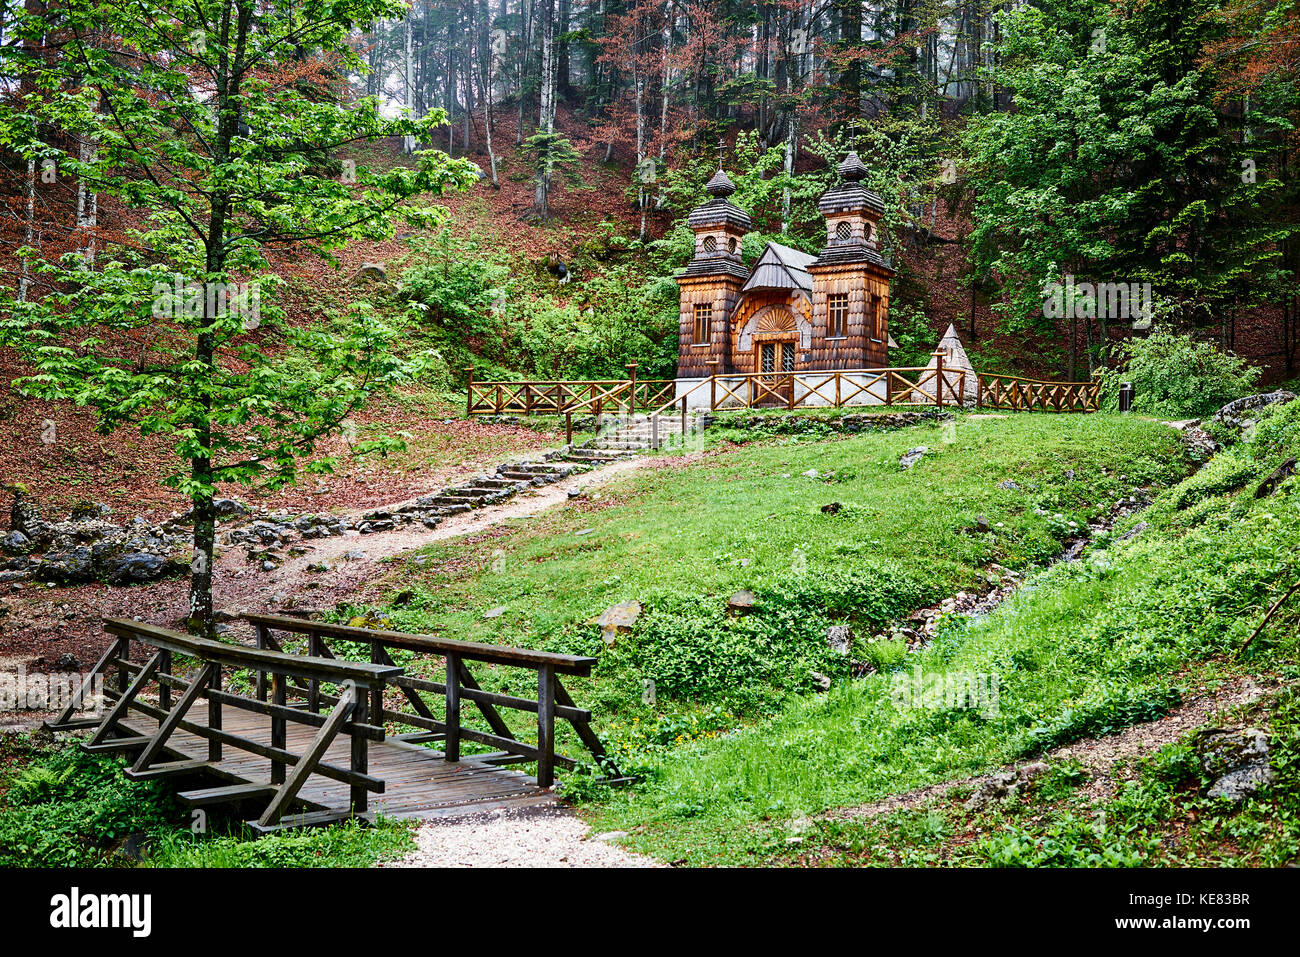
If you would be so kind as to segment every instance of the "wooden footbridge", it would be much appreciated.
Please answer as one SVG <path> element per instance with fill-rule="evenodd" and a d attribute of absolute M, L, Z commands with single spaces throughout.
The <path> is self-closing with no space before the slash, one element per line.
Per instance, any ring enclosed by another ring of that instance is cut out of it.
<path fill-rule="evenodd" d="M 249 824 L 260 833 L 381 813 L 393 817 L 436 817 L 553 801 L 554 768 L 576 768 L 579 762 L 555 751 L 556 720 L 568 722 L 589 753 L 585 761 L 612 783 L 625 783 L 591 728 L 591 713 L 578 707 L 561 683 L 561 676 L 588 676 L 596 659 L 403 633 L 327 624 L 287 616 L 247 615 L 257 634 L 256 648 L 199 638 L 132 621 L 110 620 L 104 626 L 113 641 L 60 715 L 45 725 L 51 730 L 93 730 L 85 750 L 128 754 L 127 777 L 137 780 L 175 779 L 181 802 L 198 808 L 226 803 L 261 809 Z M 484 690 L 469 668 L 471 663 L 509 681 L 521 671 L 536 673 L 536 697 Z M 441 658 L 442 682 L 412 676 L 393 654 L 407 662 Z M 535 716 L 535 742 L 513 731 L 502 709 Z M 97 684 L 102 684 L 103 712 L 95 717 L 76 718 Z M 365 662 L 336 658 L 329 645 L 346 642 L 369 653 Z M 463 703 L 474 704 L 485 730 L 463 722 Z M 485 749 L 480 753 L 463 753 L 462 744 Z"/>

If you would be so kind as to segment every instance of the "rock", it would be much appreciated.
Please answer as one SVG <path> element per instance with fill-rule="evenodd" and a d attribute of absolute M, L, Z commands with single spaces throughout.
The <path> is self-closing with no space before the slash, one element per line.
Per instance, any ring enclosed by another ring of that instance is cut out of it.
<path fill-rule="evenodd" d="M 1012 770 L 998 772 L 983 780 L 977 789 L 965 803 L 966 811 L 980 811 L 993 802 L 1013 799 L 1021 792 L 1023 786 L 1045 772 L 1049 768 L 1045 762 L 1037 762 Z"/>
<path fill-rule="evenodd" d="M 1012 490 L 1019 491 L 1020 487 L 1014 480 L 1005 480 L 998 484 L 998 488 L 1006 490 Z"/>
<path fill-rule="evenodd" d="M 48 542 L 53 539 L 54 533 L 49 523 L 42 520 L 37 509 L 32 505 L 20 494 L 16 493 L 11 510 L 11 529 L 20 532 L 36 543 Z"/>
<path fill-rule="evenodd" d="M 822 506 L 820 510 L 823 514 L 834 515 L 841 511 L 842 507 L 841 503 L 835 501 Z"/>
<path fill-rule="evenodd" d="M 344 559 L 348 561 L 359 561 L 365 559 L 365 552 L 358 550 L 349 550 L 344 555 Z"/>
<path fill-rule="evenodd" d="M 983 515 L 976 515 L 974 522 L 974 530 L 979 533 L 988 533 L 990 530 L 990 523 L 988 518 Z"/>
<path fill-rule="evenodd" d="M 505 613 L 507 609 L 506 606 L 499 606 L 488 610 L 483 613 L 483 619 L 491 619 L 499 617 Z"/>
<path fill-rule="evenodd" d="M 800 474 L 803 476 L 811 478 L 816 478 L 819 476 L 819 472 L 815 469 L 810 469 Z"/>
<path fill-rule="evenodd" d="M 263 561 L 260 566 L 260 570 L 263 572 L 270 572 L 275 570 L 278 566 L 272 561 Z"/>
<path fill-rule="evenodd" d="M 819 672 L 811 672 L 810 676 L 821 691 L 827 691 L 831 688 L 832 682 L 831 678 Z"/>
<path fill-rule="evenodd" d="M 1274 781 L 1274 774 L 1269 763 L 1269 748 L 1266 734 L 1258 728 L 1240 729 L 1203 729 L 1198 733 L 1194 745 L 1202 766 L 1206 773 L 1217 778 L 1206 793 L 1210 797 L 1239 802 Z"/>
<path fill-rule="evenodd" d="M 364 280 L 383 282 L 387 281 L 388 276 L 386 267 L 382 263 L 370 262 L 363 262 L 349 282 L 358 283 Z"/>
<path fill-rule="evenodd" d="M 1279 390 L 1269 393 L 1264 393 L 1243 397 L 1226 404 L 1212 417 L 1212 421 L 1239 430 L 1245 428 L 1248 422 L 1253 421 L 1245 414 L 1274 404 L 1289 402 L 1297 399 L 1295 394 L 1285 390 Z"/>
<path fill-rule="evenodd" d="M 150 840 L 149 835 L 144 832 L 134 832 L 124 836 L 113 843 L 109 850 L 110 856 L 123 862 L 138 863 L 143 861 L 147 852 L 147 846 Z"/>
<path fill-rule="evenodd" d="M 588 840 L 605 842 L 617 840 L 624 838 L 628 836 L 628 832 L 616 830 L 593 835 Z"/>
<path fill-rule="evenodd" d="M 900 467 L 904 470 L 910 469 L 914 465 L 929 451 L 928 447 L 921 446 L 911 449 L 900 458 Z"/>
<path fill-rule="evenodd" d="M 834 651 L 840 654 L 848 654 L 852 641 L 851 628 L 847 625 L 833 625 L 828 627 L 827 638 L 828 646 Z"/>
<path fill-rule="evenodd" d="M 1295 474 L 1297 462 L 1297 458 L 1293 457 L 1282 464 L 1261 483 L 1254 493 L 1254 498 L 1262 498 L 1273 494 L 1282 483 L 1288 478 Z"/>
<path fill-rule="evenodd" d="M 91 549 L 84 546 L 48 555 L 37 567 L 34 577 L 44 582 L 63 584 L 76 584 L 94 581 L 94 569 Z"/>
<path fill-rule="evenodd" d="M 7 555 L 15 556 L 26 554 L 34 547 L 30 538 L 21 531 L 10 531 L 0 542 L 0 549 Z"/>
<path fill-rule="evenodd" d="M 733 594 L 728 603 L 728 613 L 734 615 L 747 615 L 752 613 L 756 606 L 756 598 L 752 590 L 744 589 Z"/>
<path fill-rule="evenodd" d="M 595 618 L 588 622 L 600 628 L 607 644 L 612 644 L 616 636 L 622 634 L 630 634 L 643 611 L 643 605 L 638 601 L 632 600 L 611 606 Z"/>
<path fill-rule="evenodd" d="M 1148 522 L 1143 521 L 1138 523 L 1130 529 L 1117 537 L 1116 541 L 1126 541 L 1135 537 L 1145 531 L 1149 526 Z"/>
<path fill-rule="evenodd" d="M 58 658 L 55 665 L 56 670 L 62 672 L 71 672 L 80 670 L 81 665 L 76 655 L 69 653 L 63 653 Z"/>
<path fill-rule="evenodd" d="M 166 568 L 168 562 L 162 555 L 146 552 L 131 552 L 112 557 L 105 565 L 104 580 L 111 585 L 124 585 L 155 580 L 162 575 Z"/>

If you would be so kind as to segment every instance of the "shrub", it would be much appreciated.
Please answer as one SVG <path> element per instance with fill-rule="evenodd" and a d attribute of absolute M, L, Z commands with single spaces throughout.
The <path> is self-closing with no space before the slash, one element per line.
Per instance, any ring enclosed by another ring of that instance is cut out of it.
<path fill-rule="evenodd" d="M 1126 367 L 1103 371 L 1102 396 L 1105 407 L 1113 410 L 1118 408 L 1118 391 L 1121 382 L 1132 382 L 1135 390 L 1133 411 L 1173 417 L 1201 417 L 1211 414 L 1226 403 L 1252 392 L 1261 370 L 1247 366 L 1241 358 L 1221 351 L 1209 342 L 1200 342 L 1165 329 L 1159 329 L 1146 338 L 1130 340 L 1122 345 Z"/>

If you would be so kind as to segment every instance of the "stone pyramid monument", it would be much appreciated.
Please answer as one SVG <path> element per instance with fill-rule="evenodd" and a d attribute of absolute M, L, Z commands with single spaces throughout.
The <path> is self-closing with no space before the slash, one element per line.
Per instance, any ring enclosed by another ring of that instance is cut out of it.
<path fill-rule="evenodd" d="M 963 404 L 967 402 L 975 402 L 978 396 L 978 386 L 977 377 L 954 325 L 950 324 L 934 350 L 943 353 L 944 398 L 946 403 L 950 397 L 956 397 L 960 385 Z M 933 385 L 934 372 L 922 373 L 920 381 L 928 392 Z M 932 356 L 927 365 L 927 370 L 936 370 L 936 359 Z M 961 377 L 963 370 L 965 374 L 964 384 Z"/>

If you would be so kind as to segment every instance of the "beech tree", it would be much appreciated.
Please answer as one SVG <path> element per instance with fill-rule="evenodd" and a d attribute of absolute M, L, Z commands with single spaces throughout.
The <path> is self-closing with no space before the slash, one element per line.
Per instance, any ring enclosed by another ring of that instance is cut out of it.
<path fill-rule="evenodd" d="M 275 248 L 326 255 L 352 237 L 390 238 L 396 215 L 417 226 L 440 222 L 440 208 L 403 200 L 465 186 L 475 176 L 472 165 L 429 150 L 416 152 L 414 167 L 375 171 L 332 158 L 338 147 L 386 136 L 424 137 L 446 117 L 434 110 L 421 119 L 382 120 L 373 98 L 345 104 L 339 78 L 362 67 L 345 42 L 357 24 L 403 18 L 404 6 L 394 0 L 67 0 L 56 8 L 19 12 L 6 27 L 13 37 L 60 36 L 58 49 L 47 53 L 34 42 L 3 47 L 0 74 L 19 77 L 25 96 L 0 102 L 0 141 L 29 159 L 56 157 L 61 175 L 74 177 L 92 194 L 122 206 L 123 239 L 98 249 L 94 262 L 76 252 L 53 258 L 29 246 L 22 254 L 52 291 L 11 304 L 0 322 L 0 341 L 19 350 L 36 370 L 18 384 L 27 395 L 90 407 L 103 430 L 126 426 L 172 438 L 176 467 L 165 479 L 190 498 L 194 528 L 189 613 L 191 631 L 213 631 L 212 571 L 217 487 L 223 483 L 287 484 L 302 470 L 330 470 L 330 459 L 302 461 L 370 397 L 419 370 L 420 357 L 398 357 L 391 349 L 397 330 L 359 301 L 334 323 L 298 329 L 281 322 L 268 253 Z M 41 130 L 58 130 L 64 142 L 94 142 L 94 150 L 68 150 L 41 139 Z M 360 450 L 387 450 L 394 442 L 376 439 Z"/>

